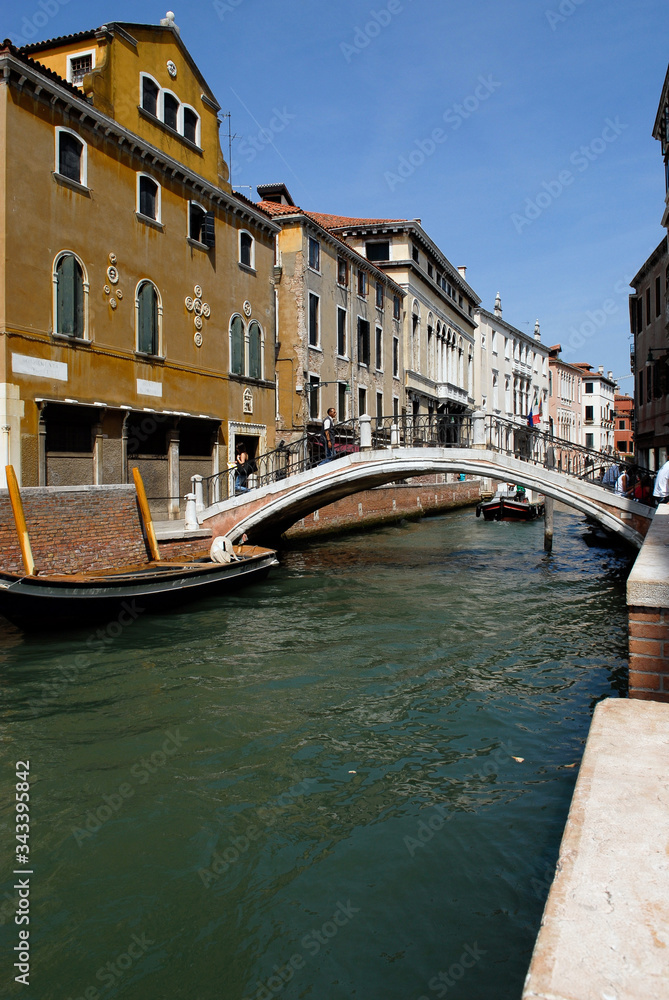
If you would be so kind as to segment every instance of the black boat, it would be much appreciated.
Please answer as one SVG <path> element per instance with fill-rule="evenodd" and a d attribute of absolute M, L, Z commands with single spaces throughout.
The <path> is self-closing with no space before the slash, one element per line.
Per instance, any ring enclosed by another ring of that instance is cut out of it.
<path fill-rule="evenodd" d="M 524 490 L 512 487 L 500 487 L 492 498 L 481 502 L 477 505 L 476 512 L 477 517 L 482 515 L 486 521 L 528 521 L 544 516 L 544 503 L 530 503 Z"/>

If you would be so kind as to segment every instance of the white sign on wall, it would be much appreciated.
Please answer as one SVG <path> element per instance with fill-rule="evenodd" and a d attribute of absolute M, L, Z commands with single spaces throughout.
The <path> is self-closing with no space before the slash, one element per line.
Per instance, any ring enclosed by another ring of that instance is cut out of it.
<path fill-rule="evenodd" d="M 162 397 L 162 383 L 137 378 L 137 391 L 138 395 L 141 395 L 155 397 Z"/>
<path fill-rule="evenodd" d="M 12 353 L 12 371 L 17 374 L 23 374 L 68 382 L 68 363 L 54 361 L 47 359 Z"/>

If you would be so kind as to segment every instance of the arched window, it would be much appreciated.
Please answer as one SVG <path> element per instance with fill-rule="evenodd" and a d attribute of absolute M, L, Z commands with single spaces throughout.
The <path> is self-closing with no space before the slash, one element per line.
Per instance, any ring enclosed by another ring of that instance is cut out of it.
<path fill-rule="evenodd" d="M 160 346 L 160 301 L 157 288 L 150 280 L 144 280 L 138 284 L 136 295 L 136 323 L 137 351 L 145 354 L 158 355 Z"/>
<path fill-rule="evenodd" d="M 160 222 L 161 208 L 160 187 L 154 179 L 145 174 L 138 174 L 137 202 L 137 212 L 146 218 Z"/>
<path fill-rule="evenodd" d="M 249 347 L 249 353 L 248 376 L 254 378 L 262 379 L 262 334 L 261 329 L 257 321 L 252 321 L 249 327 L 248 339 Z"/>
<path fill-rule="evenodd" d="M 254 240 L 250 233 L 242 230 L 239 237 L 239 261 L 241 264 L 251 268 L 255 268 L 254 251 Z"/>
<path fill-rule="evenodd" d="M 86 146 L 79 136 L 66 128 L 58 128 L 56 132 L 56 172 L 62 176 L 84 185 L 86 184 Z"/>
<path fill-rule="evenodd" d="M 191 108 L 187 106 L 183 106 L 183 111 L 182 130 L 184 138 L 199 146 L 198 136 L 199 124 L 199 118 L 196 112 Z"/>
<path fill-rule="evenodd" d="M 242 375 L 244 374 L 244 359 L 245 355 L 244 346 L 244 329 L 242 319 L 237 313 L 231 320 L 230 331 L 230 369 L 231 373 Z"/>
<path fill-rule="evenodd" d="M 179 109 L 179 101 L 175 96 L 168 92 L 163 92 L 163 120 L 166 125 L 176 131 L 177 130 Z"/>
<path fill-rule="evenodd" d="M 88 286 L 81 263 L 73 253 L 64 252 L 56 259 L 53 272 L 54 292 L 54 332 L 61 335 L 76 338 L 86 338 L 86 302 Z"/>

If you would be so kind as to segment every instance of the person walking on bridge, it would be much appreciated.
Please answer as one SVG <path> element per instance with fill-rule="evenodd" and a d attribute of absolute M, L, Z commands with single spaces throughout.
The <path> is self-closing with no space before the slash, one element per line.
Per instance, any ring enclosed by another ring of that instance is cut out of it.
<path fill-rule="evenodd" d="M 327 410 L 327 414 L 323 422 L 322 431 L 322 439 L 325 446 L 325 455 L 324 462 L 329 461 L 335 457 L 334 440 L 334 426 L 336 415 L 336 409 L 332 407 Z"/>

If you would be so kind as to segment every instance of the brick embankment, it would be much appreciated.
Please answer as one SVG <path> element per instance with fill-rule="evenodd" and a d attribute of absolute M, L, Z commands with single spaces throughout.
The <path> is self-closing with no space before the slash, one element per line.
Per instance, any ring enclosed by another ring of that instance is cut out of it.
<path fill-rule="evenodd" d="M 410 483 L 385 486 L 352 495 L 320 509 L 298 522 L 284 533 L 288 541 L 315 535 L 331 534 L 365 529 L 406 518 L 416 518 L 456 508 L 475 505 L 480 499 L 480 479 L 447 483 L 434 481 L 444 477 L 430 476 L 414 480 Z"/>
<path fill-rule="evenodd" d="M 629 697 L 638 699 L 669 702 L 669 505 L 662 505 L 657 510 L 627 583 L 627 597 L 629 621 Z"/>

